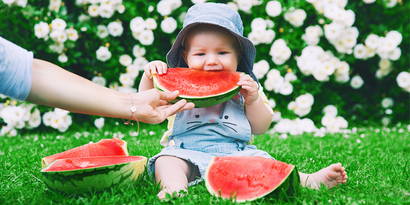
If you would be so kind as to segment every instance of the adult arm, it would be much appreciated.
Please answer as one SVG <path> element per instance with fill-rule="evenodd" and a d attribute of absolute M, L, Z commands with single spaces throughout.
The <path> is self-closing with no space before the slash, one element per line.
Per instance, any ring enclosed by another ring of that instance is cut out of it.
<path fill-rule="evenodd" d="M 32 81 L 31 90 L 27 99 L 29 101 L 38 104 L 61 108 L 72 112 L 111 117 L 128 119 L 133 118 L 136 120 L 149 123 L 159 123 L 166 119 L 169 115 L 172 115 L 179 111 L 192 108 L 192 104 L 182 100 L 175 104 L 171 105 L 167 105 L 167 101 L 176 98 L 179 93 L 166 93 L 155 90 L 148 90 L 144 92 L 136 93 L 123 93 L 101 86 L 73 73 L 67 71 L 54 64 L 42 60 L 34 59 L 32 69 Z M 133 105 L 137 108 L 133 115 L 130 109 Z"/>

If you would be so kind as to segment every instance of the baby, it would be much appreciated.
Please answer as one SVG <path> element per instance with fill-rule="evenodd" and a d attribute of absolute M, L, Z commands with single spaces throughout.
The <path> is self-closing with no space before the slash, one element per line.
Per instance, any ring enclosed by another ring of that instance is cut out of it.
<path fill-rule="evenodd" d="M 177 193 L 181 191 L 187 191 L 187 186 L 197 184 L 204 175 L 211 158 L 215 156 L 260 156 L 274 159 L 266 152 L 258 149 L 253 145 L 249 145 L 252 134 L 260 134 L 265 132 L 270 126 L 273 112 L 269 106 L 266 97 L 260 88 L 252 71 L 256 50 L 252 43 L 243 36 L 243 30 L 242 21 L 238 13 L 224 4 L 214 3 L 204 3 L 192 6 L 188 11 L 184 20 L 184 27 L 179 33 L 175 42 L 167 55 L 167 64 L 160 61 L 153 61 L 147 64 L 139 87 L 141 91 L 153 88 L 152 75 L 156 73 L 161 74 L 166 73 L 168 67 L 187 67 L 187 69 L 198 69 L 208 71 L 237 71 L 242 72 L 238 83 L 241 87 L 240 93 L 227 102 L 206 108 L 197 108 L 181 112 L 169 119 L 168 130 L 164 135 L 161 142 L 165 147 L 161 152 L 150 159 L 148 163 L 149 173 L 155 173 L 156 181 L 162 186 L 158 196 L 161 200 L 168 194 Z M 311 174 L 299 173 L 302 186 L 316 189 L 323 185 L 330 188 L 347 181 L 346 172 L 340 163 L 336 163 Z"/>

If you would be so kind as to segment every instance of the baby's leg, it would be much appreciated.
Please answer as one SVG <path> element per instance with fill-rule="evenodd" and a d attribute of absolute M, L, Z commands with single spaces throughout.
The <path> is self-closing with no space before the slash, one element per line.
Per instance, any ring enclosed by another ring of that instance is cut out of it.
<path fill-rule="evenodd" d="M 347 179 L 347 175 L 344 168 L 340 163 L 336 163 L 322 169 L 316 172 L 311 174 L 307 174 L 299 172 L 300 179 L 301 183 L 302 186 L 314 189 L 319 189 L 321 185 L 323 185 L 329 188 L 331 188 L 337 185 L 342 183 L 346 183 Z"/>
<path fill-rule="evenodd" d="M 155 175 L 156 181 L 160 183 L 161 187 L 161 191 L 157 195 L 160 199 L 164 199 L 167 193 L 172 195 L 173 193 L 177 193 L 181 191 L 187 191 L 188 179 L 188 175 L 189 177 L 191 172 L 189 164 L 185 160 L 172 156 L 162 156 L 157 158 L 155 162 Z"/>

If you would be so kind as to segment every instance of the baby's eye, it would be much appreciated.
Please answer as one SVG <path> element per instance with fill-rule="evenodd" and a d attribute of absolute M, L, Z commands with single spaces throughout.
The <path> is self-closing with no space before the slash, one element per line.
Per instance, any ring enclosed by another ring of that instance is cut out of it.
<path fill-rule="evenodd" d="M 228 119 L 229 117 L 230 116 L 226 115 L 225 114 L 224 119 Z"/>
<path fill-rule="evenodd" d="M 202 53 L 197 53 L 193 55 L 197 56 L 204 56 L 206 54 Z"/>
<path fill-rule="evenodd" d="M 226 51 L 223 51 L 218 53 L 221 55 L 224 55 L 230 53 Z"/>
<path fill-rule="evenodd" d="M 197 114 L 196 113 L 195 118 L 199 118 L 200 116 L 201 115 Z"/>

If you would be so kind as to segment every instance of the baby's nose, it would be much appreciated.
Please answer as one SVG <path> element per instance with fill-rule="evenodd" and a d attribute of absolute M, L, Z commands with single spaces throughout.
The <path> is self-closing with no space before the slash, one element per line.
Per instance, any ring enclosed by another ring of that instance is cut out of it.
<path fill-rule="evenodd" d="M 214 119 L 210 119 L 209 122 L 211 123 L 215 123 L 217 121 Z"/>

